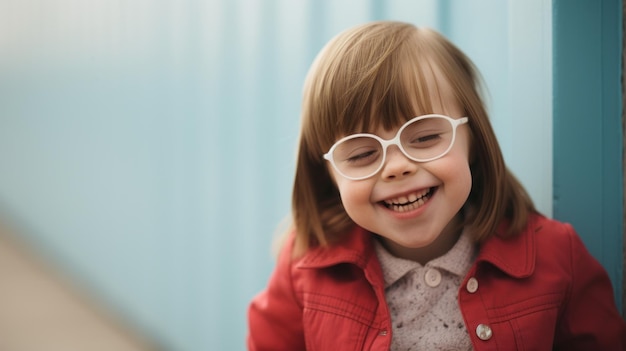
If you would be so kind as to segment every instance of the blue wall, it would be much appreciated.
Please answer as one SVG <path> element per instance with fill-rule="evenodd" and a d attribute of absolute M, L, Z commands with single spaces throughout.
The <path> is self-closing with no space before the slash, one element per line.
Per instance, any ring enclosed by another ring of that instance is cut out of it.
<path fill-rule="evenodd" d="M 622 41 L 622 0 L 617 0 L 555 0 L 553 25 L 554 43 L 554 217 L 573 224 L 591 252 L 606 268 L 613 282 L 617 302 L 621 307 L 623 260 L 623 193 L 623 133 L 621 71 Z"/>
<path fill-rule="evenodd" d="M 463 1 L 407 0 L 379 1 L 205 0 L 148 1 L 0 0 L 0 217 L 112 311 L 140 331 L 158 340 L 167 350 L 244 350 L 246 304 L 264 285 L 274 263 L 270 249 L 277 225 L 288 213 L 298 127 L 301 85 L 310 63 L 326 41 L 344 28 L 373 19 L 397 19 L 437 28 L 459 45 L 478 65 L 489 87 L 491 116 L 510 167 L 517 173 L 543 212 L 552 215 L 552 2 L 545 0 L 520 1 L 484 0 Z"/>

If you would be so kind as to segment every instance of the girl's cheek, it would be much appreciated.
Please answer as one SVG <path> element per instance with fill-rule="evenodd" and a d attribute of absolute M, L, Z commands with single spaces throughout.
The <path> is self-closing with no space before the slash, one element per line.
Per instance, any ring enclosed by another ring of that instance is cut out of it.
<path fill-rule="evenodd" d="M 352 206 L 359 205 L 365 203 L 369 203 L 372 189 L 370 183 L 366 181 L 361 181 L 339 180 L 338 187 L 341 197 L 344 206 Z"/>

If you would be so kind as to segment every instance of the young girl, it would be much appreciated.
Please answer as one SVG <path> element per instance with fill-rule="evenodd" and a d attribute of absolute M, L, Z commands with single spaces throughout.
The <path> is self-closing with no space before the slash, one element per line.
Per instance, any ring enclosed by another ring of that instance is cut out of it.
<path fill-rule="evenodd" d="M 293 197 L 293 229 L 284 244 L 277 265 L 266 290 L 253 299 L 249 312 L 248 350 L 626 350 L 626 327 L 616 308 L 610 282 L 602 266 L 590 255 L 572 227 L 539 215 L 524 189 L 507 169 L 479 93 L 478 74 L 469 59 L 461 51 L 436 32 L 399 22 L 375 22 L 347 30 L 329 42 L 314 62 L 305 83 L 301 132 Z"/>

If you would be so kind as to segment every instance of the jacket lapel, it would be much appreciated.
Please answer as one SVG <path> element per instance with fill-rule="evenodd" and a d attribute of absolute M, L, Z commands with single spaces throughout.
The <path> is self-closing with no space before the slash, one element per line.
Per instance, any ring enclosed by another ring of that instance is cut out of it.
<path fill-rule="evenodd" d="M 370 256 L 374 253 L 373 246 L 370 240 L 371 235 L 362 228 L 357 226 L 340 242 L 328 247 L 317 247 L 307 253 L 296 265 L 299 268 L 323 268 L 343 263 L 351 263 L 364 268 Z"/>
<path fill-rule="evenodd" d="M 497 234 L 488 239 L 481 247 L 477 259 L 477 263 L 484 262 L 488 262 L 510 276 L 517 278 L 524 278 L 529 276 L 533 273 L 535 266 L 536 251 L 535 238 L 536 232 L 540 231 L 542 227 L 537 227 L 537 220 L 531 220 L 525 230 L 517 235 L 507 236 L 502 235 L 507 227 L 507 223 L 501 224 L 498 229 Z"/>
<path fill-rule="evenodd" d="M 313 269 L 320 268 L 324 268 L 347 263 L 356 265 L 363 270 L 368 280 L 375 286 L 384 286 L 384 280 L 381 266 L 376 255 L 373 240 L 373 234 L 356 225 L 353 230 L 340 242 L 329 247 L 318 247 L 310 251 L 296 264 L 296 268 Z"/>

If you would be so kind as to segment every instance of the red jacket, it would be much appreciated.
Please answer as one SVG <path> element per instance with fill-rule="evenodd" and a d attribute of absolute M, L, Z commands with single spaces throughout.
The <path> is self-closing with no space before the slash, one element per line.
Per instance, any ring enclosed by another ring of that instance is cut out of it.
<path fill-rule="evenodd" d="M 458 293 L 459 305 L 475 350 L 626 350 L 626 325 L 616 310 L 610 281 L 602 266 L 590 255 L 571 226 L 537 215 L 532 218 L 524 232 L 509 239 L 493 236 L 483 244 Z M 369 233 L 357 227 L 342 243 L 327 249 L 315 248 L 298 260 L 290 260 L 293 238 L 285 245 L 267 288 L 253 299 L 249 309 L 249 333 L 247 343 L 249 350 L 342 350 L 388 350 L 391 342 L 391 320 L 385 299 L 383 274 Z"/>

